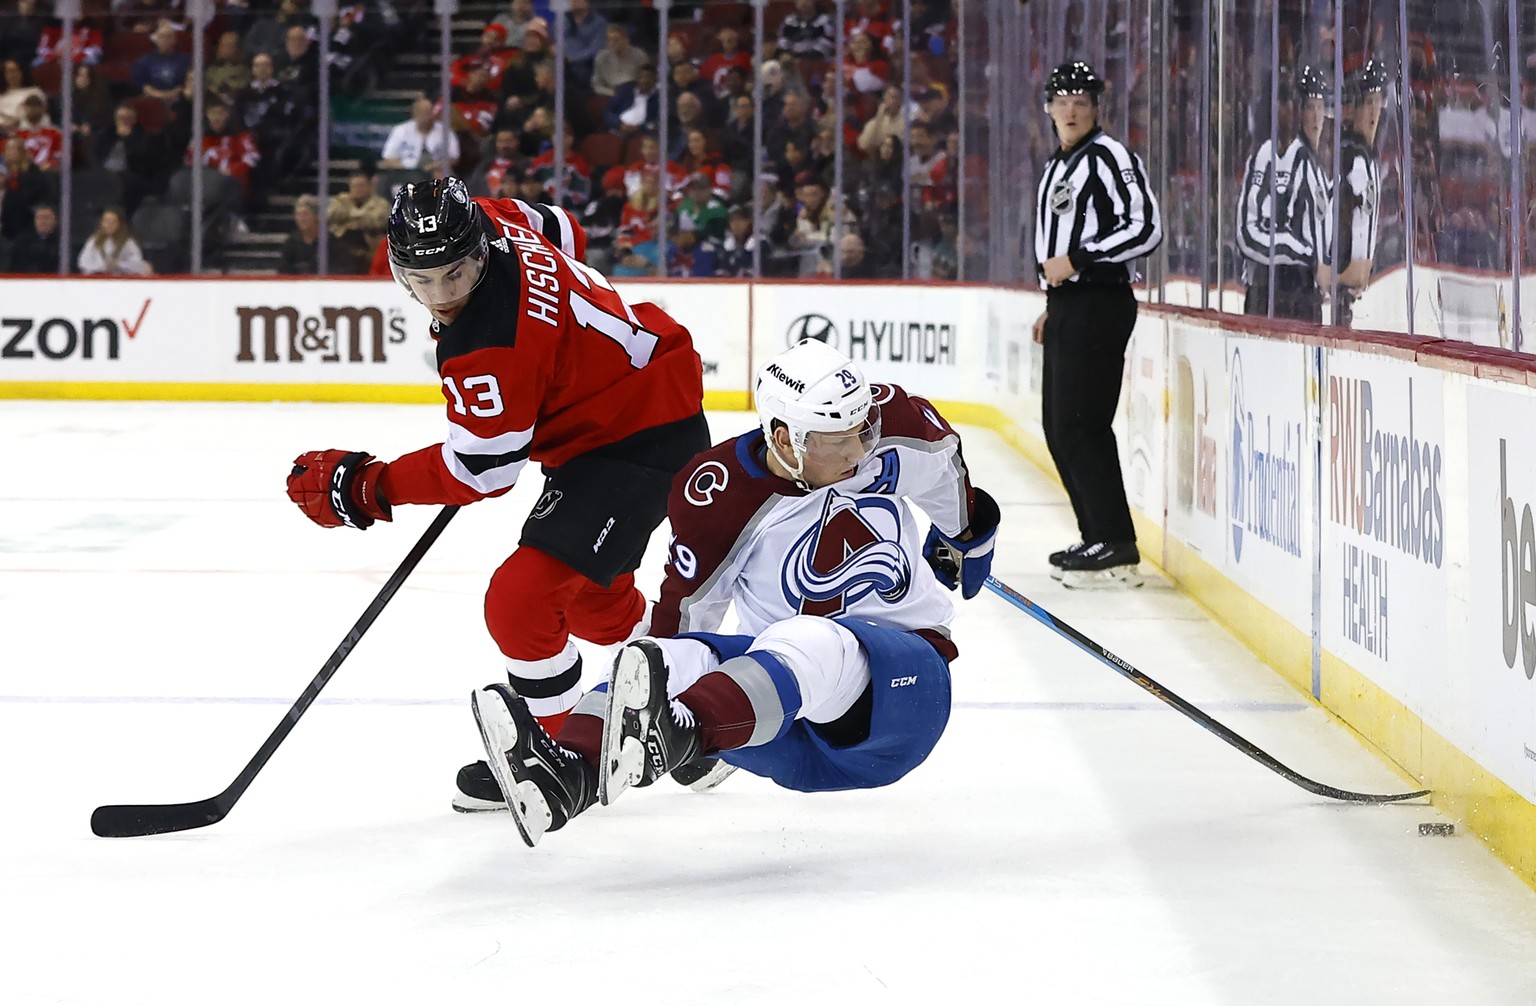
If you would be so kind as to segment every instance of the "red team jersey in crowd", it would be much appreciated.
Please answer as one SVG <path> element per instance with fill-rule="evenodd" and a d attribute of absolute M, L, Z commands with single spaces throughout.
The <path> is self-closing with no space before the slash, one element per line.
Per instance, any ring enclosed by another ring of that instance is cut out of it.
<path fill-rule="evenodd" d="M 24 148 L 31 159 L 39 168 L 47 171 L 58 170 L 62 164 L 63 142 L 63 133 L 58 129 L 51 126 L 39 128 L 20 128 L 13 134 L 22 139 Z"/>
<path fill-rule="evenodd" d="M 485 276 L 452 324 L 434 324 L 439 369 L 449 425 L 445 442 L 403 456 L 386 467 L 379 486 L 390 503 L 468 503 L 509 490 L 529 460 L 555 468 L 583 453 L 618 441 L 642 430 L 691 417 L 702 411 L 702 364 L 687 330 L 652 303 L 627 304 L 602 275 L 584 265 L 585 231 L 562 209 L 518 200 L 477 198 L 490 247 Z"/>
<path fill-rule="evenodd" d="M 673 533 L 661 595 L 652 615 L 651 633 L 664 637 L 691 631 L 716 631 L 733 601 L 741 633 L 756 635 L 775 622 L 797 615 L 852 616 L 904 631 L 932 630 L 941 638 L 953 616 L 953 604 L 922 555 L 926 535 L 902 497 L 922 508 L 941 531 L 954 537 L 970 525 L 974 498 L 958 435 L 925 399 L 909 395 L 898 386 L 875 384 L 872 389 L 881 410 L 882 438 L 852 477 L 810 493 L 768 472 L 761 456 L 763 436 L 760 430 L 727 441 L 696 457 L 674 480 L 668 508 Z M 953 648 L 945 643 L 939 649 L 952 659 Z"/>

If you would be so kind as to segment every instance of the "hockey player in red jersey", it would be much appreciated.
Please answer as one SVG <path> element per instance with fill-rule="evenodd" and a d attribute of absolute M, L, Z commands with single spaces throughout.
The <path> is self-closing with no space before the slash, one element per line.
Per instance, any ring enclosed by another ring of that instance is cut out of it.
<path fill-rule="evenodd" d="M 869 385 L 852 362 L 822 342 L 804 342 L 766 362 L 756 382 L 760 429 L 717 445 L 692 460 L 673 484 L 668 509 L 674 535 L 652 632 L 620 649 L 607 682 L 585 695 L 553 738 L 521 697 L 498 683 L 474 693 L 472 703 L 488 756 L 524 840 L 530 846 L 597 802 L 608 804 L 631 785 L 646 785 L 680 765 L 708 755 L 801 792 L 869 788 L 892 783 L 924 761 L 942 734 L 949 714 L 952 604 L 943 586 L 973 598 L 988 575 L 999 515 L 995 501 L 971 484 L 957 436 L 931 404 L 892 385 Z M 719 634 L 722 618 L 734 604 L 739 634 Z M 925 538 L 909 501 L 933 521 Z"/>
<path fill-rule="evenodd" d="M 580 696 L 581 662 L 572 635 L 603 645 L 618 644 L 645 630 L 646 603 L 632 579 L 652 533 L 664 517 L 671 479 L 710 439 L 702 408 L 702 364 L 686 329 L 653 303 L 627 304 L 603 276 L 583 263 L 585 232 L 563 209 L 511 199 L 472 199 L 462 181 L 452 177 L 404 186 L 395 197 L 387 232 L 391 272 L 430 312 L 448 424 L 446 439 L 384 464 L 365 452 L 314 451 L 299 455 L 288 479 L 288 495 L 320 526 L 366 529 L 401 504 L 466 504 L 507 493 L 530 460 L 543 465 L 544 491 L 523 527 L 519 546 L 492 575 L 484 602 L 487 627 L 504 656 L 511 688 L 549 731 L 556 731 Z M 484 761 L 460 770 L 454 805 L 459 810 L 502 809 L 501 793 Z"/>

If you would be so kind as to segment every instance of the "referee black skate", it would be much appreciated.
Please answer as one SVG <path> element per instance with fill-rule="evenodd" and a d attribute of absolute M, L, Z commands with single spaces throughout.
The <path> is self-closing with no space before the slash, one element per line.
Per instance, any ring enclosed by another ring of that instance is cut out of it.
<path fill-rule="evenodd" d="M 1123 583 L 1140 586 L 1135 570 L 1140 560 L 1111 425 L 1120 395 L 1124 356 L 1138 312 L 1131 286 L 1133 261 L 1153 251 L 1163 239 L 1160 211 L 1141 160 L 1098 127 L 1099 99 L 1106 85 L 1084 61 L 1058 65 L 1048 81 L 1045 110 L 1051 117 L 1061 146 L 1046 163 L 1037 195 L 1035 254 L 1042 288 L 1047 291 L 1047 311 L 1035 322 L 1035 338 L 1044 348 L 1042 420 L 1047 444 L 1075 513 L 1082 542 L 1049 556 L 1054 575 L 1071 588 Z"/>
<path fill-rule="evenodd" d="M 1334 323 L 1343 327 L 1352 327 L 1354 301 L 1369 284 L 1373 270 L 1378 238 L 1380 179 L 1375 146 L 1377 133 L 1383 110 L 1387 77 L 1384 67 L 1376 59 L 1368 59 L 1345 86 L 1338 183 L 1336 187 L 1338 231 L 1335 258 L 1339 288 Z"/>
<path fill-rule="evenodd" d="M 1274 136 L 1264 141 L 1247 161 L 1238 209 L 1235 244 L 1243 257 L 1248 278 L 1245 314 L 1322 324 L 1323 289 L 1330 283 L 1330 184 L 1318 154 L 1331 99 L 1329 81 L 1314 67 L 1303 65 L 1294 81 L 1283 80 Z"/>

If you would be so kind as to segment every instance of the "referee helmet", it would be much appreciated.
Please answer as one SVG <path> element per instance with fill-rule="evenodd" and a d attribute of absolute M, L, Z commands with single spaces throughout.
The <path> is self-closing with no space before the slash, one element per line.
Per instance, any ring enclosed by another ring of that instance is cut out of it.
<path fill-rule="evenodd" d="M 1385 92 L 1387 84 L 1387 72 L 1382 63 L 1374 58 L 1369 58 L 1350 78 L 1345 91 L 1346 102 L 1356 103 L 1363 99 L 1366 94 Z"/>
<path fill-rule="evenodd" d="M 1104 92 L 1105 84 L 1089 64 L 1080 60 L 1060 64 L 1050 74 L 1046 88 L 1046 101 L 1059 94 L 1086 94 L 1092 96 L 1097 104 L 1098 95 Z"/>
<path fill-rule="evenodd" d="M 1322 98 L 1325 102 L 1330 100 L 1332 96 L 1331 84 L 1323 74 L 1313 66 L 1304 64 L 1300 68 L 1295 81 L 1295 95 L 1298 100 L 1305 100 L 1311 98 Z"/>

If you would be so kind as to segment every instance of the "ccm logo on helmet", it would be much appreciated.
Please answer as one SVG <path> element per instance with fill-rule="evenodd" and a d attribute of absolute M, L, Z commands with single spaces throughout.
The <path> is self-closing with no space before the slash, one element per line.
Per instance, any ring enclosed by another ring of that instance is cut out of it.
<path fill-rule="evenodd" d="M 414 249 L 413 254 L 417 256 L 433 255 L 443 252 L 448 247 L 445 245 Z"/>
<path fill-rule="evenodd" d="M 776 364 L 770 364 L 766 369 L 766 373 L 776 378 L 790 389 L 800 393 L 805 392 L 805 385 L 803 381 L 793 378 L 786 373 Z"/>

